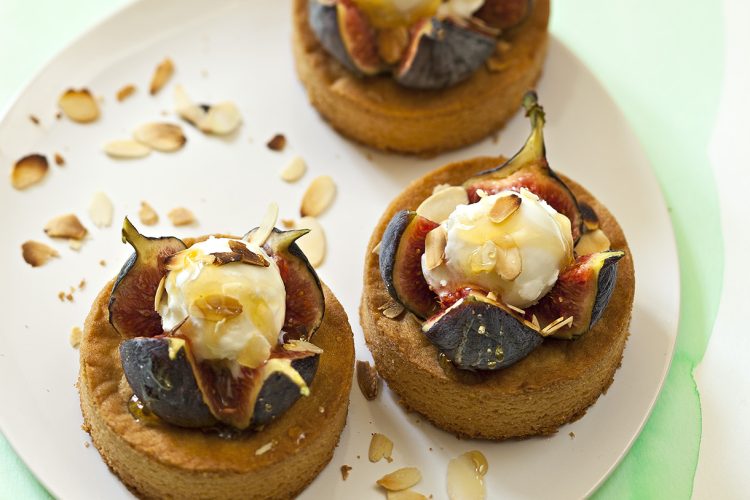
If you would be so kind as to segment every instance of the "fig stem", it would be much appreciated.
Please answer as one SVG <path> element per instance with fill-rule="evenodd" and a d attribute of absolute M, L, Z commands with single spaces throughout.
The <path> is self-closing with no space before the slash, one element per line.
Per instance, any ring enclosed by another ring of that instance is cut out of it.
<path fill-rule="evenodd" d="M 131 244 L 137 252 L 138 250 L 138 245 L 136 244 L 136 240 L 141 240 L 146 239 L 135 227 L 126 216 L 123 223 L 122 234 L 122 242 Z"/>
<path fill-rule="evenodd" d="M 538 98 L 536 92 L 532 90 L 526 93 L 522 101 L 522 104 L 526 112 L 526 116 L 529 117 L 532 128 L 531 132 L 522 148 L 513 158 L 510 162 L 518 166 L 546 159 L 546 151 L 544 141 L 543 130 L 545 122 L 545 115 L 543 107 L 538 102 Z"/>

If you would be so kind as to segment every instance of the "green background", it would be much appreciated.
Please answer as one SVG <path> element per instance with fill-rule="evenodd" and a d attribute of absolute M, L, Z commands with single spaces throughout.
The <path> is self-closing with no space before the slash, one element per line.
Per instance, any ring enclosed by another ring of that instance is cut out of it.
<path fill-rule="evenodd" d="M 723 268 L 723 252 L 717 195 L 706 151 L 718 104 L 723 65 L 722 14 L 719 2 L 685 2 L 681 0 L 567 0 L 554 2 L 551 31 L 568 45 L 601 79 L 630 122 L 646 150 L 667 199 L 678 244 L 681 274 L 681 308 L 679 333 L 674 359 L 664 388 L 647 425 L 620 466 L 594 496 L 598 498 L 690 498 L 701 439 L 701 406 L 693 372 L 705 351 L 718 306 Z M 4 108 L 41 66 L 75 37 L 105 15 L 128 3 L 123 0 L 0 0 L 0 66 L 4 71 L 0 83 L 0 107 Z M 0 499 L 47 498 L 47 494 L 0 435 Z"/>

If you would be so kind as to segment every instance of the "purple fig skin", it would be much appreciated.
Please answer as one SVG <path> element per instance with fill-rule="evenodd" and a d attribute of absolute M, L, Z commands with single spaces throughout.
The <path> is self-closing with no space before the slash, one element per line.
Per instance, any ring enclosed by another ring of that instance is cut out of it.
<path fill-rule="evenodd" d="M 466 79 L 482 66 L 495 50 L 496 42 L 495 38 L 476 31 L 458 26 L 448 20 L 442 21 L 431 19 L 429 29 L 418 29 L 404 60 L 395 75 L 397 81 L 403 86 L 418 89 L 440 89 L 452 86 Z"/>
<path fill-rule="evenodd" d="M 423 327 L 423 331 L 428 339 L 453 362 L 456 367 L 469 370 L 497 370 L 509 367 L 526 356 L 542 343 L 543 337 L 535 330 L 527 326 L 511 313 L 492 303 L 477 299 L 469 295 L 426 322 Z"/>
<path fill-rule="evenodd" d="M 317 0 L 309 0 L 308 5 L 310 26 L 318 39 L 325 49 L 338 61 L 348 69 L 356 74 L 361 73 L 352 60 L 341 36 L 339 26 L 336 3 L 329 5 L 325 5 Z"/>

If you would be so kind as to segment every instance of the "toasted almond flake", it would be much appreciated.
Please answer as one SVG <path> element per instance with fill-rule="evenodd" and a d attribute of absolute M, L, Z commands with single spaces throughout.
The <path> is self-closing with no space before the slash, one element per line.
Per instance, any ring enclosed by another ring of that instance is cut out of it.
<path fill-rule="evenodd" d="M 476 190 L 476 194 L 481 198 L 484 198 L 488 196 L 488 195 L 485 190 L 484 190 L 480 188 Z"/>
<path fill-rule="evenodd" d="M 314 217 L 306 216 L 295 221 L 294 229 L 309 229 L 308 233 L 297 240 L 296 243 L 308 259 L 313 267 L 317 267 L 321 265 L 325 259 L 327 247 L 326 236 L 322 226 Z"/>
<path fill-rule="evenodd" d="M 55 154 L 54 152 L 54 161 L 56 165 L 61 167 L 65 165 L 66 163 L 65 159 L 64 158 L 61 154 L 56 152 Z"/>
<path fill-rule="evenodd" d="M 522 309 L 517 307 L 510 304 L 506 304 L 507 307 L 516 312 L 522 315 L 525 315 L 525 311 Z"/>
<path fill-rule="evenodd" d="M 611 247 L 611 242 L 604 232 L 600 229 L 595 229 L 595 230 L 582 234 L 575 248 L 575 254 L 579 256 L 584 255 L 588 255 L 594 253 L 608 251 Z"/>
<path fill-rule="evenodd" d="M 280 220 L 281 224 L 286 228 L 289 229 L 294 227 L 295 221 L 292 219 L 290 219 L 284 218 Z"/>
<path fill-rule="evenodd" d="M 163 276 L 158 284 L 156 292 L 154 298 L 154 310 L 159 312 L 159 307 L 165 290 L 166 276 Z"/>
<path fill-rule="evenodd" d="M 196 218 L 192 212 L 186 208 L 182 207 L 177 207 L 168 212 L 167 216 L 171 222 L 175 226 L 183 226 L 192 224 L 196 222 Z"/>
<path fill-rule="evenodd" d="M 273 440 L 272 440 L 260 447 L 255 451 L 255 455 L 258 456 L 262 455 L 266 453 L 275 447 L 277 441 Z"/>
<path fill-rule="evenodd" d="M 131 84 L 127 84 L 119 89 L 116 94 L 116 98 L 119 103 L 123 101 L 132 95 L 133 95 L 136 90 L 135 86 Z"/>
<path fill-rule="evenodd" d="M 512 194 L 507 196 L 502 196 L 497 199 L 489 212 L 489 219 L 495 223 L 501 223 L 516 212 L 520 208 L 522 201 L 518 195 Z"/>
<path fill-rule="evenodd" d="M 88 89 L 85 88 L 76 90 L 71 88 L 61 95 L 58 101 L 58 105 L 66 116 L 73 121 L 81 123 L 87 123 L 95 121 L 99 116 L 99 108 L 96 100 Z"/>
<path fill-rule="evenodd" d="M 74 349 L 77 349 L 81 343 L 83 332 L 81 328 L 76 326 L 72 328 L 69 338 L 70 344 Z"/>
<path fill-rule="evenodd" d="M 600 228 L 600 224 L 599 219 L 596 213 L 591 206 L 584 202 L 579 201 L 579 206 L 584 225 L 587 231 L 593 231 Z"/>
<path fill-rule="evenodd" d="M 96 192 L 93 196 L 89 206 L 89 215 L 94 225 L 100 228 L 109 227 L 112 222 L 114 208 L 111 201 L 104 192 Z"/>
<path fill-rule="evenodd" d="M 421 480 L 421 474 L 418 468 L 412 467 L 405 467 L 388 474 L 377 480 L 377 484 L 386 489 L 392 491 L 398 491 L 410 488 L 416 484 Z"/>
<path fill-rule="evenodd" d="M 449 499 L 454 500 L 462 499 L 483 500 L 486 496 L 485 487 L 483 477 L 487 470 L 487 463 L 485 459 L 478 464 L 477 454 L 482 455 L 477 451 L 473 451 L 462 454 L 451 460 L 448 465 L 447 478 L 447 489 Z M 483 468 L 483 472 L 480 472 L 479 468 Z"/>
<path fill-rule="evenodd" d="M 134 131 L 134 139 L 139 142 L 156 150 L 164 152 L 172 152 L 181 149 L 187 141 L 180 126 L 171 123 L 161 122 L 153 122 L 142 125 Z"/>
<path fill-rule="evenodd" d="M 142 224 L 148 226 L 152 226 L 158 223 L 159 217 L 157 213 L 153 207 L 145 201 L 141 201 L 139 212 L 138 211 L 139 218 Z"/>
<path fill-rule="evenodd" d="M 551 336 L 561 329 L 566 326 L 569 328 L 571 327 L 574 320 L 574 316 L 570 316 L 560 322 L 560 318 L 543 329 L 541 333 L 544 336 Z"/>
<path fill-rule="evenodd" d="M 447 242 L 447 232 L 444 226 L 441 225 L 429 232 L 426 237 L 425 242 L 425 265 L 428 270 L 432 270 L 438 267 L 443 261 L 445 257 L 445 249 Z"/>
<path fill-rule="evenodd" d="M 345 464 L 340 467 L 341 474 L 343 482 L 344 481 L 346 481 L 352 468 L 351 466 Z"/>
<path fill-rule="evenodd" d="M 284 167 L 281 171 L 280 174 L 281 179 L 287 182 L 295 182 L 305 175 L 307 168 L 306 164 L 303 158 L 299 156 L 294 156 Z"/>
<path fill-rule="evenodd" d="M 487 69 L 491 72 L 500 72 L 505 70 L 511 66 L 510 62 L 500 57 L 493 56 L 487 59 L 486 64 Z"/>
<path fill-rule="evenodd" d="M 392 302 L 386 307 L 382 310 L 382 314 L 386 317 L 390 319 L 396 319 L 404 313 L 405 309 L 400 303 Z"/>
<path fill-rule="evenodd" d="M 286 145 L 286 137 L 282 134 L 275 134 L 266 144 L 268 148 L 273 151 L 283 151 Z"/>
<path fill-rule="evenodd" d="M 424 495 L 420 493 L 414 491 L 410 489 L 398 491 L 387 491 L 387 500 L 426 500 L 429 498 Z"/>
<path fill-rule="evenodd" d="M 497 295 L 493 292 L 489 291 L 487 295 L 487 298 L 494 301 L 497 301 Z"/>
<path fill-rule="evenodd" d="M 336 194 L 336 185 L 330 176 L 324 175 L 315 178 L 311 183 L 303 196 L 300 211 L 301 216 L 311 216 L 315 217 L 321 214 L 330 206 L 334 199 Z"/>
<path fill-rule="evenodd" d="M 283 348 L 288 351 L 297 352 L 312 352 L 317 354 L 321 354 L 325 351 L 319 347 L 307 341 L 299 339 L 300 340 L 292 340 L 287 342 L 283 344 Z"/>
<path fill-rule="evenodd" d="M 368 458 L 370 462 L 375 463 L 379 462 L 381 459 L 385 458 L 388 462 L 392 461 L 393 442 L 386 436 L 380 433 L 374 433 L 372 436 L 368 451 Z M 403 489 L 410 486 L 406 486 Z"/>
<path fill-rule="evenodd" d="M 440 190 L 436 192 L 422 202 L 416 210 L 417 214 L 437 223 L 441 223 L 447 219 L 457 206 L 464 204 L 468 204 L 468 196 L 466 191 L 463 187 L 457 186 L 452 186 Z"/>
<path fill-rule="evenodd" d="M 80 240 L 86 236 L 87 232 L 86 228 L 81 223 L 77 216 L 73 214 L 68 214 L 54 218 L 48 222 L 44 228 L 44 232 L 50 237 L 65 238 Z"/>
<path fill-rule="evenodd" d="M 259 247 L 262 247 L 270 235 L 275 225 L 278 218 L 278 205 L 275 203 L 270 203 L 259 226 L 256 231 L 246 236 L 245 239 L 249 236 L 249 242 Z"/>
<path fill-rule="evenodd" d="M 167 57 L 157 66 L 151 80 L 149 90 L 151 95 L 154 95 L 161 90 L 174 73 L 174 65 L 170 58 Z"/>
<path fill-rule="evenodd" d="M 38 267 L 47 263 L 51 258 L 59 256 L 59 253 L 53 248 L 43 243 L 32 241 L 27 241 L 22 244 L 22 254 L 24 261 L 33 267 Z"/>
<path fill-rule="evenodd" d="M 192 125 L 197 126 L 201 121 L 205 119 L 207 112 L 204 107 L 194 103 L 190 98 L 182 85 L 176 85 L 174 91 L 174 97 L 175 109 L 179 116 Z"/>
<path fill-rule="evenodd" d="M 126 140 L 117 140 L 106 143 L 103 148 L 104 152 L 110 157 L 120 159 L 132 159 L 144 157 L 150 154 L 151 148 L 143 143 L 128 139 Z"/>
<path fill-rule="evenodd" d="M 536 315 L 532 313 L 532 317 L 531 321 L 534 326 L 537 330 L 539 330 L 541 329 L 540 324 Z"/>
<path fill-rule="evenodd" d="M 356 372 L 358 385 L 364 397 L 368 400 L 374 400 L 377 396 L 379 392 L 380 382 L 379 376 L 376 370 L 368 361 L 358 360 L 356 364 Z"/>
<path fill-rule="evenodd" d="M 83 244 L 83 240 L 70 239 L 68 242 L 69 247 L 71 250 L 78 251 L 82 248 Z"/>
<path fill-rule="evenodd" d="M 378 255 L 380 254 L 380 251 L 381 241 L 379 241 L 372 250 L 371 253 Z"/>
<path fill-rule="evenodd" d="M 565 320 L 565 316 L 561 316 L 550 323 L 544 327 L 541 331 L 542 335 L 546 336 L 547 335 L 548 335 L 551 330 L 555 329 L 556 326 L 561 323 Z"/>
<path fill-rule="evenodd" d="M 434 187 L 432 193 L 433 194 L 439 193 L 438 192 L 454 186 L 451 185 L 446 183 L 442 183 L 444 184 L 439 184 L 435 186 Z"/>
<path fill-rule="evenodd" d="M 203 132 L 216 135 L 228 135 L 235 131 L 242 123 L 242 118 L 238 108 L 234 103 L 227 101 L 210 106 L 204 118 L 197 123 L 198 128 Z"/>
<path fill-rule="evenodd" d="M 11 181 L 12 185 L 15 189 L 22 190 L 41 181 L 45 176 L 49 169 L 49 163 L 45 156 L 38 154 L 30 154 L 18 160 L 13 166 L 11 174 Z"/>
<path fill-rule="evenodd" d="M 522 263 L 520 250 L 516 245 L 508 248 L 501 247 L 497 247 L 497 255 L 495 268 L 501 278 L 511 281 L 516 279 L 522 273 Z"/>

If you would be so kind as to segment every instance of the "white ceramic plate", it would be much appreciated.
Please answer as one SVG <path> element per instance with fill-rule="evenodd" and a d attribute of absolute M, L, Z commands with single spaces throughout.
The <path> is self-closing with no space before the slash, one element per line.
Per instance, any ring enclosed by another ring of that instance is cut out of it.
<path fill-rule="evenodd" d="M 119 223 L 126 214 L 135 215 L 141 200 L 148 200 L 162 215 L 160 226 L 145 229 L 148 234 L 200 235 L 211 231 L 240 233 L 256 224 L 269 201 L 278 201 L 282 217 L 294 217 L 305 185 L 318 174 L 331 174 L 340 188 L 333 208 L 321 218 L 330 242 L 327 261 L 318 271 L 347 309 L 356 337 L 358 359 L 370 359 L 357 320 L 365 246 L 374 225 L 388 202 L 412 179 L 447 162 L 484 154 L 511 154 L 522 144 L 529 126 L 519 115 L 508 125 L 498 144 L 488 140 L 467 149 L 427 160 L 374 153 L 340 138 L 312 110 L 294 73 L 290 47 L 289 2 L 166 0 L 134 3 L 94 28 L 52 61 L 26 89 L 0 122 L 0 162 L 5 168 L 25 154 L 61 152 L 68 162 L 62 169 L 54 166 L 43 184 L 19 193 L 0 181 L 0 226 L 4 231 L 0 254 L 2 327 L 0 339 L 0 424 L 9 441 L 50 492 L 62 498 L 126 498 L 130 495 L 86 441 L 75 384 L 79 355 L 68 344 L 70 328 L 81 324 L 97 291 L 115 274 L 131 250 L 120 242 Z M 665 204 L 641 146 L 606 92 L 574 55 L 553 38 L 539 94 L 548 114 L 548 153 L 552 166 L 584 183 L 617 216 L 628 236 L 635 260 L 638 285 L 630 336 L 622 366 L 610 390 L 579 420 L 552 437 L 500 443 L 460 440 L 403 411 L 388 390 L 375 402 L 366 402 L 357 389 L 352 391 L 349 421 L 332 462 L 304 493 L 303 498 L 384 498 L 373 481 L 398 466 L 417 465 L 425 476 L 416 490 L 444 499 L 447 460 L 469 449 L 480 449 L 490 460 L 487 488 L 490 498 L 581 497 L 593 491 L 624 455 L 646 420 L 667 372 L 677 332 L 679 285 L 676 250 Z M 127 137 L 135 127 L 172 111 L 172 86 L 179 81 L 198 102 L 231 100 L 239 104 L 245 121 L 239 133 L 229 139 L 209 138 L 184 124 L 189 141 L 178 154 L 153 153 L 144 160 L 114 162 L 100 151 L 106 141 Z M 29 239 L 47 241 L 41 229 L 51 217 L 75 211 L 91 230 L 90 238 L 78 253 L 55 241 L 62 258 L 35 270 L 21 261 L 20 244 Z M 101 120 L 89 126 L 54 119 L 56 97 L 68 86 L 87 86 L 103 97 Z M 104 190 L 116 204 L 115 222 L 111 228 L 97 230 L 85 213 L 93 192 Z M 395 463 L 370 464 L 365 457 L 371 432 L 381 431 L 395 441 Z M 174 59 L 177 71 L 168 88 L 153 98 L 145 91 L 154 67 L 165 55 Z M 303 181 L 289 186 L 278 179 L 278 170 L 292 154 L 301 154 L 311 167 Z M 166 219 L 167 210 L 180 204 L 193 209 L 200 222 L 194 227 L 173 229 Z M 272 153 L 263 144 L 278 131 L 290 139 L 286 152 Z M 88 283 L 71 304 L 58 301 L 57 294 L 84 279 Z M 115 90 L 130 82 L 139 85 L 138 94 L 122 104 L 115 101 Z M 347 481 L 342 481 L 339 468 L 343 463 L 354 467 Z M 27 117 L 31 112 L 41 118 L 42 126 L 33 126 Z"/>

